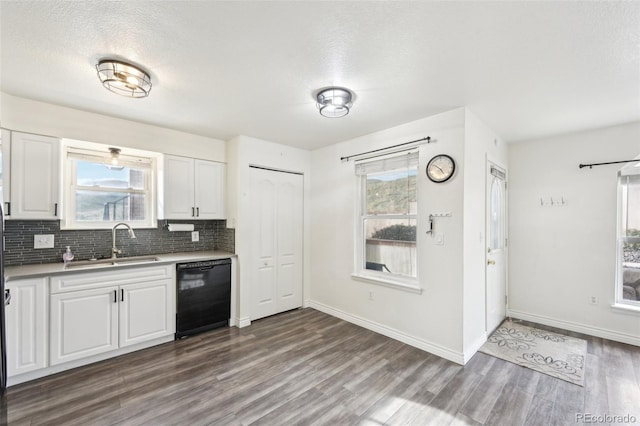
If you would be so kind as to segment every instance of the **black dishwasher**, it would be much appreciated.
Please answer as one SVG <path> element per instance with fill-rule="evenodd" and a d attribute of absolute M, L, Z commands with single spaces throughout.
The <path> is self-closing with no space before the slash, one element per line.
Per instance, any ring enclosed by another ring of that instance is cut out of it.
<path fill-rule="evenodd" d="M 231 278 L 231 259 L 214 260 L 177 264 L 177 304 L 176 327 L 176 339 L 227 325 L 230 316 Z"/>

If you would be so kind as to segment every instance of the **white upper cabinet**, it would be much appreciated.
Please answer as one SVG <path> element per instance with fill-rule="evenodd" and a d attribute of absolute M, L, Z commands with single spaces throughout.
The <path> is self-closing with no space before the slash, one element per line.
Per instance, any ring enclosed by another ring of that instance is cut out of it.
<path fill-rule="evenodd" d="M 225 219 L 226 169 L 226 164 L 216 162 L 169 155 L 164 156 L 164 178 L 163 193 L 164 205 L 162 209 L 165 219 Z"/>
<path fill-rule="evenodd" d="M 7 207 L 9 206 L 10 198 L 10 162 L 11 132 L 6 129 L 0 129 L 0 142 L 1 162 L 0 162 L 2 169 L 0 176 L 2 195 L 2 208 L 5 215 L 7 214 Z"/>
<path fill-rule="evenodd" d="M 5 213 L 8 219 L 58 219 L 60 210 L 59 197 L 59 187 L 60 173 L 59 169 L 60 145 L 60 140 L 56 138 L 17 132 L 11 132 L 11 197 L 9 201 L 10 205 L 5 205 Z"/>

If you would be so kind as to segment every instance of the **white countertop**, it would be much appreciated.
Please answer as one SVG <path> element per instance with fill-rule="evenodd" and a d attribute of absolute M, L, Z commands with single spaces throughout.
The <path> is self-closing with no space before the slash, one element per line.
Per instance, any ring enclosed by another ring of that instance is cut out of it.
<path fill-rule="evenodd" d="M 24 278 L 30 278 L 63 274 L 84 273 L 92 271 L 104 271 L 108 269 L 119 268 L 117 269 L 126 268 L 167 264 L 220 259 L 224 258 L 237 257 L 234 253 L 219 251 L 199 251 L 197 252 L 188 252 L 148 255 L 159 258 L 159 260 L 151 263 L 141 264 L 137 263 L 129 264 L 123 264 L 93 269 L 89 268 L 65 269 L 64 263 L 33 264 L 17 266 L 5 266 L 4 271 L 5 281 Z"/>

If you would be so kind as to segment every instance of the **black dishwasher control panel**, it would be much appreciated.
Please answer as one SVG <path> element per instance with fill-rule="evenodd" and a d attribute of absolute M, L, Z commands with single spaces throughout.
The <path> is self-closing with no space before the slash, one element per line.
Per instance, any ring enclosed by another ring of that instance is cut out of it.
<path fill-rule="evenodd" d="M 226 258 L 224 259 L 214 260 L 194 262 L 190 263 L 185 263 L 177 264 L 177 270 L 188 269 L 206 268 L 207 267 L 220 265 L 231 264 L 231 258 Z"/>

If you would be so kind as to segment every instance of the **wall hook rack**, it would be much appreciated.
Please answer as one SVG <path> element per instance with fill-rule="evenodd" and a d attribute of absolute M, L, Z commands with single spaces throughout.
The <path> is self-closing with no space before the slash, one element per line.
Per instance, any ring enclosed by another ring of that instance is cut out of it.
<path fill-rule="evenodd" d="M 437 218 L 451 217 L 453 213 L 449 212 L 446 212 L 442 213 L 435 213 L 429 214 L 429 229 L 424 232 L 429 235 L 434 236 L 434 219 Z"/>

